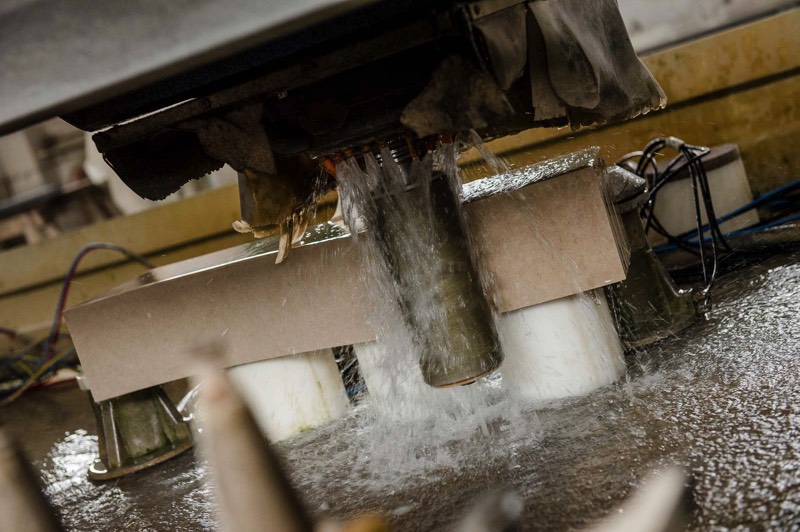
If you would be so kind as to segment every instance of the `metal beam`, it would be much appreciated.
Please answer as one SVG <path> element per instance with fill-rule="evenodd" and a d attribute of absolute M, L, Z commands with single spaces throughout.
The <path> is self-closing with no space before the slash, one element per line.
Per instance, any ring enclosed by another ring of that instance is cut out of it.
<path fill-rule="evenodd" d="M 204 65 L 333 19 L 375 2 L 371 0 L 261 0 L 184 0 L 131 2 L 124 0 L 74 0 L 67 2 L 52 0 L 34 0 L 14 3 L 0 10 L 0 90 L 3 96 L 0 108 L 0 136 L 50 117 L 67 113 Z"/>

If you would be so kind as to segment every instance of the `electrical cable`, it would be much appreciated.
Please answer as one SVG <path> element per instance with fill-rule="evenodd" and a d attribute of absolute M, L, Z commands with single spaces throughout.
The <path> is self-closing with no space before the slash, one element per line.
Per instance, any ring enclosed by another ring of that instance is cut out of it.
<path fill-rule="evenodd" d="M 770 221 L 733 231 L 725 234 L 726 238 L 729 238 L 762 232 L 766 230 L 784 225 L 790 223 L 800 221 L 800 214 L 781 219 Z M 653 251 L 657 253 L 662 253 L 676 250 L 681 248 L 673 243 L 655 247 Z M 711 240 L 708 236 L 703 239 L 703 243 L 709 243 Z M 698 243 L 694 239 L 691 243 Z"/>
<path fill-rule="evenodd" d="M 100 242 L 89 244 L 80 249 L 74 258 L 62 283 L 59 298 L 47 342 L 43 350 L 42 355 L 43 360 L 47 359 L 52 355 L 51 350 L 59 339 L 61 321 L 71 282 L 77 272 L 77 269 L 81 261 L 89 252 L 101 249 L 115 251 L 124 255 L 134 261 L 138 262 L 149 269 L 153 269 L 154 265 L 142 257 L 120 246 L 113 244 Z"/>
<path fill-rule="evenodd" d="M 702 217 L 700 209 L 700 203 L 698 195 L 697 182 L 697 176 L 692 171 L 691 176 L 693 192 L 693 197 L 695 209 L 695 218 L 699 228 L 702 224 Z M 705 256 L 705 246 L 699 245 L 698 247 L 704 282 L 705 282 L 705 287 L 704 292 L 708 293 L 714 278 L 710 279 L 707 271 Z M 714 251 L 713 255 L 716 267 L 716 254 Z"/>
<path fill-rule="evenodd" d="M 36 384 L 43 375 L 44 375 L 59 362 L 70 356 L 75 354 L 74 348 L 73 348 L 53 357 L 49 360 L 45 362 L 21 385 L 12 393 L 0 401 L 0 407 L 7 406 L 16 400 L 32 386 Z"/>
<path fill-rule="evenodd" d="M 346 390 L 346 395 L 347 393 L 348 398 L 351 398 L 361 391 L 362 391 L 367 388 L 365 382 L 360 384 Z"/>
<path fill-rule="evenodd" d="M 35 352 L 39 351 L 34 358 L 37 362 L 41 356 L 41 349 L 47 340 L 47 337 L 44 337 L 39 340 L 27 346 L 16 352 L 0 357 L 0 369 L 6 369 L 10 368 L 13 370 L 14 366 L 20 364 L 20 362 L 30 358 L 29 356 Z"/>
<path fill-rule="evenodd" d="M 617 164 L 630 170 L 646 180 L 647 197 L 640 211 L 645 233 L 652 231 L 665 237 L 668 243 L 653 250 L 658 253 L 676 250 L 681 250 L 697 256 L 701 266 L 704 285 L 703 294 L 707 306 L 717 277 L 720 255 L 735 251 L 728 242 L 729 238 L 755 233 L 799 220 L 800 198 L 791 194 L 800 190 L 800 180 L 782 186 L 723 216 L 716 216 L 708 175 L 703 164 L 703 158 L 711 152 L 710 148 L 690 145 L 674 137 L 653 139 L 643 150 L 629 153 L 618 159 Z M 694 205 L 695 229 L 676 235 L 670 234 L 654 214 L 659 191 L 680 173 L 686 171 L 692 187 L 692 198 Z M 753 209 L 768 206 L 784 218 L 723 234 L 721 224 Z M 656 158 L 666 147 L 679 153 L 660 171 Z M 708 221 L 703 223 L 703 214 Z"/>
<path fill-rule="evenodd" d="M 785 195 L 796 190 L 800 190 L 800 180 L 797 180 L 768 192 L 746 204 L 724 215 L 717 219 L 717 223 L 721 224 L 739 216 L 751 210 L 777 202 Z M 676 236 L 676 238 L 682 239 L 695 238 L 699 232 L 695 229 Z M 704 224 L 700 232 L 705 233 L 709 228 L 709 224 Z"/>
<path fill-rule="evenodd" d="M 653 214 L 651 221 L 651 228 L 657 233 L 665 237 L 676 249 L 680 249 L 694 255 L 699 256 L 700 254 L 698 250 L 689 242 L 680 239 L 672 235 L 664 229 L 657 217 Z"/>
<path fill-rule="evenodd" d="M 9 404 L 15 400 L 59 362 L 65 359 L 67 354 L 74 353 L 74 348 L 57 355 L 52 352 L 60 337 L 61 322 L 71 283 L 76 274 L 81 261 L 90 252 L 102 249 L 118 252 L 150 269 L 155 266 L 139 255 L 117 245 L 103 242 L 89 244 L 80 249 L 74 258 L 63 280 L 52 323 L 48 334 L 39 341 L 8 357 L 2 357 L 5 367 L 17 363 L 40 347 L 37 369 L 31 372 L 27 380 L 11 394 L 0 401 L 0 407 Z"/>
<path fill-rule="evenodd" d="M 637 159 L 634 172 L 647 182 L 647 198 L 641 209 L 640 214 L 644 221 L 645 233 L 651 229 L 667 238 L 671 245 L 698 255 L 701 262 L 705 286 L 703 292 L 707 301 L 716 278 L 719 253 L 717 249 L 731 250 L 715 216 L 710 185 L 702 160 L 711 151 L 708 147 L 694 146 L 674 137 L 652 139 L 641 152 L 631 152 L 616 162 L 630 168 L 632 160 Z M 692 185 L 695 219 L 698 235 L 707 224 L 711 237 L 710 245 L 707 250 L 704 242 L 691 242 L 669 233 L 658 220 L 655 215 L 655 207 L 659 191 L 685 169 Z M 679 153 L 660 171 L 656 158 L 666 147 Z M 704 210 L 709 223 L 704 225 L 702 218 Z M 707 252 L 712 267 L 709 272 L 707 262 Z"/>

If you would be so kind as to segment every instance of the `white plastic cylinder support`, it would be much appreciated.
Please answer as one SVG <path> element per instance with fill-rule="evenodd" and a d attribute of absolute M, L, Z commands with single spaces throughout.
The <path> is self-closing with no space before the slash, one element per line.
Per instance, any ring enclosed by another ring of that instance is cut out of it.
<path fill-rule="evenodd" d="M 498 318 L 497 326 L 505 359 L 500 369 L 504 386 L 525 399 L 540 401 L 583 395 L 615 381 L 625 373 L 625 366 L 622 347 L 603 290 L 597 290 L 574 295 L 506 313 Z"/>
<path fill-rule="evenodd" d="M 271 441 L 276 442 L 343 416 L 347 411 L 349 403 L 344 385 L 331 350 L 325 349 L 236 366 L 228 370 L 229 377 L 245 399 L 262 431 Z"/>

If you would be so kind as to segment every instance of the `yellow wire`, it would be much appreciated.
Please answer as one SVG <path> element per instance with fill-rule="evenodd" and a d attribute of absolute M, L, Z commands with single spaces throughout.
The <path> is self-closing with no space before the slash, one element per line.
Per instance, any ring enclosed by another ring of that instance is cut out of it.
<path fill-rule="evenodd" d="M 22 368 L 27 374 L 29 376 L 35 371 L 29 366 L 25 363 L 19 360 L 16 364 Z"/>
<path fill-rule="evenodd" d="M 20 397 L 25 391 L 37 382 L 39 377 L 42 375 L 56 363 L 72 352 L 72 349 L 68 349 L 63 352 L 55 356 L 44 364 L 34 373 L 12 394 L 0 401 L 0 408 L 10 404 Z"/>

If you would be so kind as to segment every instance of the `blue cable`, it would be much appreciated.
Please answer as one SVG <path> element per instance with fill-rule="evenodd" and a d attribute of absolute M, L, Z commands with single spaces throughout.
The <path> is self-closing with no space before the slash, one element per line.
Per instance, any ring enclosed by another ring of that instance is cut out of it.
<path fill-rule="evenodd" d="M 354 387 L 346 390 L 348 397 L 352 397 L 359 392 L 365 389 L 366 388 L 366 384 L 361 384 L 359 385 Z"/>
<path fill-rule="evenodd" d="M 734 236 L 756 233 L 770 228 L 779 226 L 796 221 L 800 221 L 800 214 L 790 217 L 745 228 L 730 233 Z"/>
<path fill-rule="evenodd" d="M 784 199 L 777 197 L 800 188 L 800 179 L 795 181 L 777 188 L 764 194 L 758 198 L 741 207 L 740 207 L 729 213 L 724 215 L 717 219 L 718 224 L 723 223 L 744 213 L 759 207 L 765 204 L 770 203 L 775 199 Z M 685 233 L 676 236 L 675 238 L 680 239 L 692 238 L 696 237 L 698 233 L 698 229 L 694 229 Z M 709 230 L 709 224 L 705 224 L 701 228 L 702 234 Z"/>
<path fill-rule="evenodd" d="M 783 219 L 756 225 L 727 233 L 724 235 L 726 238 L 756 233 L 771 228 L 783 225 L 796 221 L 800 221 L 800 214 Z M 674 244 L 666 244 L 653 249 L 657 253 L 661 253 L 678 249 L 678 247 Z M 704 243 L 708 243 L 713 240 L 707 236 L 703 241 Z M 696 244 L 697 240 L 686 241 L 691 244 Z"/>

